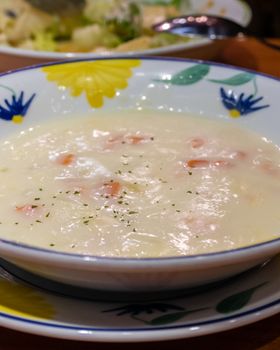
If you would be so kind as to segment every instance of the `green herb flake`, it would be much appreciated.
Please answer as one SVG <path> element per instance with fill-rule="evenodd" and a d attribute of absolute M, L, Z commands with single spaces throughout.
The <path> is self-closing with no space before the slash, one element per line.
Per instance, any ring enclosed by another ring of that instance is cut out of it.
<path fill-rule="evenodd" d="M 38 220 L 34 221 L 37 223 L 42 223 L 42 221 Z"/>
<path fill-rule="evenodd" d="M 37 197 L 33 199 L 36 201 L 41 200 L 39 199 L 41 198 Z"/>
<path fill-rule="evenodd" d="M 74 191 L 73 195 L 74 194 L 75 195 L 79 195 L 80 193 L 80 191 Z"/>
<path fill-rule="evenodd" d="M 136 211 L 129 211 L 128 214 L 131 215 L 138 214 L 138 212 Z"/>
<path fill-rule="evenodd" d="M 45 216 L 47 219 L 50 215 L 50 212 L 48 212 Z"/>
<path fill-rule="evenodd" d="M 54 243 L 50 243 L 49 245 L 50 247 L 54 247 L 56 245 Z"/>

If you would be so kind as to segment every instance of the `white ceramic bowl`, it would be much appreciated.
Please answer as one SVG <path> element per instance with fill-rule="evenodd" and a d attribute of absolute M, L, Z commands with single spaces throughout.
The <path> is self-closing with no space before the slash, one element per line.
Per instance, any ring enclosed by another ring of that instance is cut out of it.
<path fill-rule="evenodd" d="M 214 119 L 220 119 L 237 124 L 260 133 L 280 145 L 280 120 L 278 116 L 280 89 L 280 81 L 274 78 L 235 68 L 198 61 L 152 58 L 140 58 L 136 59 L 114 59 L 78 61 L 55 64 L 62 74 L 67 65 L 67 85 L 62 89 L 64 82 L 48 81 L 47 77 L 48 65 L 28 68 L 0 75 L 0 105 L 4 106 L 5 100 L 12 101 L 13 94 L 16 98 L 23 92 L 23 101 L 8 109 L 10 113 L 5 113 L 0 109 L 0 138 L 27 128 L 46 120 L 66 119 L 70 114 L 94 113 L 101 109 L 113 112 L 117 110 L 146 108 L 165 111 L 186 112 Z M 239 273 L 261 263 L 280 252 L 280 238 L 275 240 L 252 246 L 229 251 L 187 257 L 148 259 L 110 258 L 77 255 L 55 252 L 6 241 L 0 239 L 0 257 L 38 275 L 63 283 L 102 290 L 127 291 L 158 291 L 188 288 L 217 281 Z M 87 89 L 95 89 L 96 78 L 99 82 L 99 90 L 104 97 L 99 108 L 93 107 L 95 101 L 87 101 L 86 96 Z M 86 82 L 80 97 L 73 97 L 70 92 L 77 82 Z M 229 105 L 221 92 L 221 87 L 227 95 L 234 91 L 233 99 Z M 12 123 L 14 115 L 22 115 L 24 121 L 20 124 Z M 110 68 L 104 86 L 100 82 L 100 72 L 105 77 L 109 64 Z M 27 110 L 22 106 L 34 93 L 35 96 Z M 113 98 L 105 98 L 109 89 L 115 93 Z M 116 88 L 121 78 L 124 89 Z M 255 98 L 249 100 L 245 97 L 255 93 Z M 236 117 L 239 113 L 241 117 L 232 119 L 231 114 Z M 111 73 L 113 65 L 116 77 Z M 263 101 L 256 101 L 259 97 L 263 97 Z"/>
<path fill-rule="evenodd" d="M 224 41 L 215 41 L 205 38 L 195 39 L 183 44 L 171 45 L 159 48 L 123 53 L 109 53 L 105 54 L 95 53 L 59 53 L 43 51 L 36 51 L 16 48 L 5 46 L 0 46 L 0 71 L 8 70 L 30 65 L 69 59 L 91 59 L 109 56 L 109 57 L 144 55 L 157 55 L 166 56 L 175 55 L 180 57 L 184 57 L 204 59 L 209 59 L 215 56 L 224 45 Z M 246 27 L 250 23 L 252 15 L 250 7 L 244 2 L 240 0 L 213 0 L 210 2 L 207 0 L 181 0 L 187 3 L 185 14 L 192 13 L 203 13 L 221 16 L 232 19 L 241 25 Z"/>

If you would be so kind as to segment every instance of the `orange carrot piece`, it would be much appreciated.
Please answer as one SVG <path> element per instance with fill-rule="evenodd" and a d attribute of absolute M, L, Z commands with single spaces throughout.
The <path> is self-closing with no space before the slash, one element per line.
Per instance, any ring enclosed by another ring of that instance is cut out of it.
<path fill-rule="evenodd" d="M 114 197 L 118 195 L 121 189 L 121 184 L 119 182 L 115 181 L 109 183 L 105 183 L 104 185 L 106 193 L 107 194 Z"/>
<path fill-rule="evenodd" d="M 232 165 L 229 161 L 225 160 L 216 160 L 198 159 L 191 159 L 186 162 L 186 166 L 190 168 L 200 168 L 219 167 L 231 167 Z"/>
<path fill-rule="evenodd" d="M 27 205 L 20 206 L 16 206 L 16 210 L 17 212 L 25 214 L 27 216 L 33 216 L 39 208 L 39 206 L 35 205 L 25 204 Z"/>
<path fill-rule="evenodd" d="M 191 159 L 186 162 L 187 167 L 194 168 L 206 168 L 210 166 L 211 165 L 209 160 L 201 159 Z"/>
<path fill-rule="evenodd" d="M 191 142 L 191 147 L 197 149 L 195 148 L 199 148 L 201 147 L 205 144 L 205 140 L 201 138 L 197 137 L 196 137 L 192 139 L 191 138 L 190 144 Z"/>
<path fill-rule="evenodd" d="M 238 150 L 238 151 L 233 152 L 232 157 L 234 159 L 241 160 L 245 160 L 247 158 L 248 154 L 244 151 L 242 151 Z"/>
<path fill-rule="evenodd" d="M 107 142 L 110 145 L 126 144 L 130 144 L 137 145 L 150 139 L 152 140 L 153 139 L 147 136 L 135 135 L 116 135 L 110 137 Z"/>
<path fill-rule="evenodd" d="M 62 154 L 62 155 L 58 157 L 57 162 L 58 164 L 66 166 L 70 165 L 74 162 L 75 158 L 75 155 L 71 154 Z"/>
<path fill-rule="evenodd" d="M 132 136 L 128 136 L 126 139 L 128 143 L 136 145 L 137 144 L 139 144 L 145 140 L 147 139 L 143 136 L 134 135 Z"/>

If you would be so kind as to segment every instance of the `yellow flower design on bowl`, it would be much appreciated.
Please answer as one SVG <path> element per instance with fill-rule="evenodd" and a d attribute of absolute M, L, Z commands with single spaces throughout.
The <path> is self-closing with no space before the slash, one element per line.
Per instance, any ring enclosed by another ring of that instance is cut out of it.
<path fill-rule="evenodd" d="M 53 319 L 55 314 L 54 308 L 46 301 L 44 297 L 30 288 L 25 286 L 14 283 L 7 280 L 0 280 L 0 312 L 14 316 L 22 317 L 32 319 Z"/>
<path fill-rule="evenodd" d="M 128 80 L 132 75 L 132 68 L 136 67 L 140 65 L 140 60 L 134 59 L 120 59 L 118 60 L 102 60 L 66 63 L 52 66 L 47 66 L 41 69 L 47 74 L 47 80 L 57 83 L 59 87 L 67 88 L 70 89 L 71 95 L 74 97 L 80 96 L 84 92 L 90 105 L 96 108 L 103 107 L 104 97 L 111 98 L 115 97 L 117 89 L 125 89 L 128 85 Z"/>

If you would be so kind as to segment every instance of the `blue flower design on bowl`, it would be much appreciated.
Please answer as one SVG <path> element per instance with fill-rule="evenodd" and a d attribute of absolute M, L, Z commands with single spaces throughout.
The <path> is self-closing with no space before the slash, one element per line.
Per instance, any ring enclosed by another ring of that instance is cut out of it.
<path fill-rule="evenodd" d="M 25 92 L 21 91 L 19 96 L 17 97 L 14 93 L 12 96 L 10 101 L 7 99 L 4 100 L 6 106 L 0 105 L 0 118 L 7 121 L 12 121 L 15 123 L 21 123 L 29 108 L 36 94 L 34 93 L 25 103 L 24 100 L 24 93 Z"/>
<path fill-rule="evenodd" d="M 257 105 L 262 99 L 263 101 L 263 97 L 256 97 L 256 99 L 254 95 L 245 96 L 245 93 L 241 93 L 239 96 L 234 93 L 234 91 L 230 90 L 227 93 L 224 88 L 220 88 L 220 92 L 223 105 L 228 109 L 231 117 L 235 118 L 252 113 L 259 110 L 269 107 L 269 105 Z"/>

